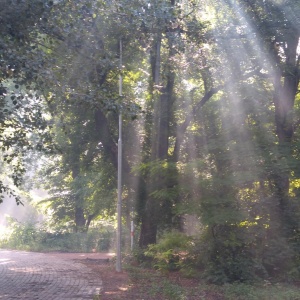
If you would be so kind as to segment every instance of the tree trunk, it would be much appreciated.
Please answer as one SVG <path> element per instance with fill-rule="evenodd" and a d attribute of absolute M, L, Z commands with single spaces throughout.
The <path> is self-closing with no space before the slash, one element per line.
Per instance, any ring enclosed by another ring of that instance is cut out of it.
<path fill-rule="evenodd" d="M 113 139 L 110 131 L 107 119 L 103 112 L 99 109 L 98 108 L 95 112 L 95 125 L 99 136 L 99 140 L 101 143 L 103 147 L 104 153 L 110 160 L 113 165 L 117 170 L 118 167 L 118 158 L 117 160 L 118 154 L 118 148 L 116 143 Z"/>
<path fill-rule="evenodd" d="M 160 100 L 160 105 L 159 118 L 160 120 L 158 130 L 158 151 L 157 155 L 159 160 L 168 159 L 169 138 L 170 134 L 170 129 L 169 127 L 171 114 L 172 96 L 174 84 L 174 74 L 168 71 L 167 78 L 167 82 L 166 86 L 163 90 L 159 100 Z"/>
<path fill-rule="evenodd" d="M 88 216 L 85 223 L 85 231 L 87 232 L 89 228 L 91 221 L 94 219 L 95 215 L 96 214 L 90 214 L 92 215 L 88 215 Z"/>
<path fill-rule="evenodd" d="M 75 232 L 80 232 L 85 231 L 85 228 L 86 220 L 84 216 L 84 211 L 82 207 L 80 205 L 76 204 L 75 209 Z"/>
<path fill-rule="evenodd" d="M 75 228 L 75 232 L 77 232 L 84 231 L 85 223 L 86 222 L 84 214 L 83 204 L 83 200 L 82 198 L 81 200 L 76 191 L 74 194 L 74 214 Z M 76 180 L 80 173 L 80 163 L 79 150 L 76 144 L 74 145 L 73 146 L 73 158 L 72 175 L 73 181 Z"/>
<path fill-rule="evenodd" d="M 99 109 L 95 111 L 95 125 L 98 133 L 99 139 L 103 147 L 104 153 L 109 159 L 117 171 L 118 165 L 118 150 L 117 143 L 114 141 L 113 136 L 110 130 L 107 118 L 106 117 L 103 112 Z M 124 179 L 124 183 L 127 183 L 129 178 L 133 177 L 134 176 L 129 174 L 131 169 L 129 164 L 127 160 L 123 157 L 123 169 Z"/>
<path fill-rule="evenodd" d="M 157 214 L 154 213 L 156 209 L 156 201 L 150 195 L 154 188 L 154 179 L 151 175 L 147 174 L 145 180 L 141 180 L 139 189 L 144 191 L 139 195 L 146 198 L 144 199 L 139 199 L 139 207 L 141 226 L 139 241 L 139 246 L 144 249 L 148 244 L 156 243 L 157 225 Z M 160 117 L 159 113 L 160 109 L 159 97 L 152 92 L 153 102 L 153 118 L 149 118 L 148 120 L 153 120 L 152 126 L 147 127 L 148 130 L 147 135 L 152 138 L 149 139 L 151 152 L 150 155 L 151 161 L 155 161 L 157 158 L 159 143 L 158 144 L 159 137 Z M 154 43 L 152 50 L 150 53 L 150 58 L 153 89 L 159 89 L 160 85 L 161 61 L 161 41 L 162 37 L 161 33 L 158 33 L 156 43 Z"/>
<path fill-rule="evenodd" d="M 156 43 L 153 46 L 150 59 L 151 65 L 152 82 L 154 83 L 154 90 L 159 90 L 160 94 L 153 93 L 153 123 L 151 135 L 151 162 L 169 161 L 169 157 L 168 152 L 169 148 L 170 124 L 172 113 L 173 93 L 175 78 L 175 74 L 172 69 L 172 61 L 170 59 L 174 53 L 171 39 L 168 40 L 169 44 L 169 49 L 168 57 L 162 66 L 161 58 L 162 34 L 158 34 Z M 139 243 L 140 247 L 144 248 L 148 245 L 156 242 L 156 237 L 159 224 L 172 220 L 171 214 L 172 206 L 169 199 L 156 199 L 152 194 L 157 190 L 169 188 L 169 178 L 165 178 L 160 174 L 150 174 L 147 180 L 146 197 L 144 203 L 141 221 L 141 229 Z M 159 75 L 163 72 L 164 76 Z M 164 83 L 161 78 L 164 77 Z"/>
<path fill-rule="evenodd" d="M 151 244 L 155 244 L 156 243 L 157 227 L 156 222 L 154 222 L 152 217 L 148 213 L 144 215 L 141 222 L 141 232 L 139 240 L 139 247 L 144 248 Z"/>
<path fill-rule="evenodd" d="M 274 178 L 274 184 L 276 189 L 276 193 L 279 203 L 279 213 L 283 223 L 286 223 L 288 215 L 286 215 L 289 202 L 289 195 L 290 173 L 288 162 L 291 157 L 291 144 L 294 132 L 293 115 L 294 104 L 299 82 L 299 56 L 297 57 L 297 50 L 299 38 L 299 33 L 295 30 L 291 30 L 286 37 L 285 54 L 285 66 L 284 70 L 281 69 L 279 63 L 276 67 L 273 77 L 274 93 L 275 117 L 276 131 L 279 143 L 278 146 L 279 159 L 281 164 L 286 164 L 279 170 Z M 279 61 L 279 53 L 276 60 L 274 61 Z"/>

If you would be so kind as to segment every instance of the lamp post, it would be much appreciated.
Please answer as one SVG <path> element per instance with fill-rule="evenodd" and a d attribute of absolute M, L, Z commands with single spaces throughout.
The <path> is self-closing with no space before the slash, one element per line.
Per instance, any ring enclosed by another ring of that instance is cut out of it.
<path fill-rule="evenodd" d="M 122 114 L 121 109 L 120 107 L 119 116 L 119 128 L 118 149 L 118 185 L 117 190 L 118 188 L 117 210 L 117 249 L 116 266 L 116 270 L 117 272 L 121 272 L 122 268 L 121 259 L 121 239 L 122 225 L 121 216 L 122 210 L 121 212 L 122 204 Z M 120 72 L 119 79 L 119 95 L 121 98 L 122 94 L 122 75 Z M 122 41 L 120 38 L 120 71 L 122 68 Z"/>

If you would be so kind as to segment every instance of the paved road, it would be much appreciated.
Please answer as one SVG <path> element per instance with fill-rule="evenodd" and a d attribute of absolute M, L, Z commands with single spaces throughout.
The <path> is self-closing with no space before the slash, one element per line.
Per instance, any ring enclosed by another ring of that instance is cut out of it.
<path fill-rule="evenodd" d="M 14 299 L 47 300 L 60 300 L 91 299 L 96 295 L 99 295 L 102 287 L 102 281 L 84 265 L 77 261 L 59 258 L 48 254 L 17 251 L 0 250 L 0 299 L 10 300 Z"/>

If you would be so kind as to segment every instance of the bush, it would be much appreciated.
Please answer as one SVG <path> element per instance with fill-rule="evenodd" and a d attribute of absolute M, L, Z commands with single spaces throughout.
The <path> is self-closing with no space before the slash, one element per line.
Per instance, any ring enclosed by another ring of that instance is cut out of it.
<path fill-rule="evenodd" d="M 10 248 L 20 250 L 28 250 L 39 251 L 41 247 L 41 242 L 44 238 L 44 233 L 42 229 L 38 227 L 36 223 L 32 222 L 28 222 L 24 223 L 19 222 L 13 218 L 8 218 L 7 223 L 8 223 L 8 227 L 6 231 L 6 235 L 2 236 L 0 242 L 0 246 L 3 248 Z"/>
<path fill-rule="evenodd" d="M 207 228 L 203 233 L 200 239 L 195 242 L 195 246 L 189 254 L 195 258 L 195 263 L 198 268 L 203 270 L 202 275 L 209 283 L 220 284 L 236 282 L 243 282 L 252 281 L 256 279 L 255 271 L 256 265 L 253 259 L 253 256 L 248 245 L 247 241 L 244 240 L 243 236 L 243 232 L 240 231 L 241 229 L 234 226 L 220 226 L 215 234 L 212 234 L 211 228 Z"/>
<path fill-rule="evenodd" d="M 157 244 L 149 245 L 147 251 L 145 251 L 145 255 L 153 259 L 153 266 L 157 269 L 163 271 L 171 271 L 180 270 L 187 262 L 188 255 L 188 251 L 192 243 L 192 239 L 184 234 L 179 232 L 172 232 L 164 234 Z"/>
<path fill-rule="evenodd" d="M 9 219 L 9 229 L 7 235 L 0 239 L 0 247 L 20 250 L 43 251 L 52 251 L 75 252 L 109 251 L 114 233 L 112 226 L 102 226 L 91 228 L 87 233 L 78 233 L 70 232 L 65 228 L 56 228 L 55 231 L 50 231 L 45 224 L 35 223 L 29 222 L 21 223 L 13 219 Z"/>

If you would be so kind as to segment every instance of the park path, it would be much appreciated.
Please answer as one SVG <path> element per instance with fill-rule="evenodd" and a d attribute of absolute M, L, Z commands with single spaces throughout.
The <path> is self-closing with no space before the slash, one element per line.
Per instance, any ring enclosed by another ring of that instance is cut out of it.
<path fill-rule="evenodd" d="M 77 259 L 82 259 L 84 255 L 74 254 L 50 254 L 20 251 L 0 250 L 0 299 L 10 300 L 14 299 L 47 300 L 64 300 L 87 299 L 95 299 L 95 296 L 100 294 L 102 287 L 102 281 L 87 267 Z"/>

